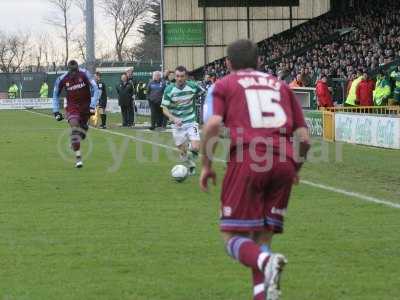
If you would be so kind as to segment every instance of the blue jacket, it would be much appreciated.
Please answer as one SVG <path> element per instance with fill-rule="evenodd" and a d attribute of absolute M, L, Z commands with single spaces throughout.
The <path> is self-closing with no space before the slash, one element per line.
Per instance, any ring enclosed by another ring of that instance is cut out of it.
<path fill-rule="evenodd" d="M 154 81 L 150 81 L 147 88 L 147 98 L 150 102 L 155 103 L 161 103 L 162 101 L 164 91 L 166 87 L 166 85 L 165 81 L 161 80 L 162 81 L 156 81 L 152 80 Z"/>

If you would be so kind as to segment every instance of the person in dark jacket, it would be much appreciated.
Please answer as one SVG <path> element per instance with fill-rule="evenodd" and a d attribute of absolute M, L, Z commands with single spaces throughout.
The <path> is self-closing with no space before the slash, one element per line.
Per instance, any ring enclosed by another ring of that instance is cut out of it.
<path fill-rule="evenodd" d="M 165 81 L 161 79 L 162 75 L 161 72 L 157 71 L 153 73 L 153 80 L 148 83 L 147 90 L 147 97 L 151 111 L 151 125 L 150 130 L 153 130 L 158 127 L 158 128 L 163 127 L 163 112 L 161 106 L 163 95 L 166 85 Z"/>
<path fill-rule="evenodd" d="M 119 85 L 118 84 L 116 88 L 118 95 L 118 103 L 121 108 L 122 120 L 122 127 L 129 127 L 134 126 L 134 105 L 133 101 L 134 89 L 132 85 L 128 80 L 126 73 L 121 76 L 121 81 Z"/>
<path fill-rule="evenodd" d="M 134 113 L 137 112 L 137 109 L 135 105 L 135 100 L 136 100 L 138 95 L 137 95 L 136 91 L 138 83 L 135 78 L 134 75 L 134 68 L 132 67 L 126 71 L 126 74 L 128 78 L 128 82 L 132 85 L 133 89 L 133 97 L 132 95 L 133 102 L 133 106 L 131 118 L 134 119 Z"/>
<path fill-rule="evenodd" d="M 102 129 L 106 129 L 106 117 L 107 95 L 107 91 L 105 83 L 101 80 L 101 74 L 98 72 L 96 72 L 96 81 L 99 89 L 101 93 L 98 104 L 99 112 L 101 119 L 101 123 L 100 128 Z"/>

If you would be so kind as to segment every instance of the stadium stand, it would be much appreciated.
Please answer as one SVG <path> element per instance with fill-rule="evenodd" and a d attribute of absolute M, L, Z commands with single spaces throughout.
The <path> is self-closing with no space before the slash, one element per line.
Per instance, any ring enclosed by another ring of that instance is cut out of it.
<path fill-rule="evenodd" d="M 376 1 L 365 1 L 362 7 L 353 10 L 344 15 L 332 12 L 302 24 L 258 43 L 260 54 L 263 59 L 261 69 L 263 71 L 277 75 L 288 83 L 293 82 L 299 73 L 304 86 L 314 86 L 323 73 L 330 78 L 330 86 L 334 85 L 332 79 L 344 81 L 351 80 L 355 75 L 357 71 L 364 70 L 373 75 L 381 68 L 386 69 L 400 58 L 400 16 L 398 12 L 400 8 L 400 1 L 390 0 L 385 2 L 385 6 Z M 205 67 L 204 73 L 214 73 L 220 77 L 225 75 L 227 71 L 224 59 L 220 59 Z M 338 97 L 345 98 L 345 94 L 341 93 Z"/>

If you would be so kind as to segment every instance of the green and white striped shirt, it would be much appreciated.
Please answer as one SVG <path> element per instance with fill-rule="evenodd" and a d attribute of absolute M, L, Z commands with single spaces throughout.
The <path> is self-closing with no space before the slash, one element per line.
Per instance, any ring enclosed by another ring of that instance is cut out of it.
<path fill-rule="evenodd" d="M 161 106 L 166 107 L 170 111 L 173 116 L 181 119 L 183 123 L 192 123 L 196 122 L 195 104 L 194 99 L 197 95 L 204 91 L 199 85 L 192 81 L 187 81 L 185 86 L 182 88 L 178 88 L 175 83 L 171 83 L 171 84 L 167 86 L 164 92 L 163 98 Z"/>

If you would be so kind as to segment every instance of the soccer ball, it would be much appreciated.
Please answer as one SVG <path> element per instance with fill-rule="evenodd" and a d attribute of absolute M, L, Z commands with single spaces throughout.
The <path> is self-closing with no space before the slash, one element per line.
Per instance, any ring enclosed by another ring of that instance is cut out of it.
<path fill-rule="evenodd" d="M 171 173 L 172 178 L 178 182 L 183 182 L 188 176 L 188 169 L 186 166 L 182 165 L 176 165 L 172 168 Z"/>

